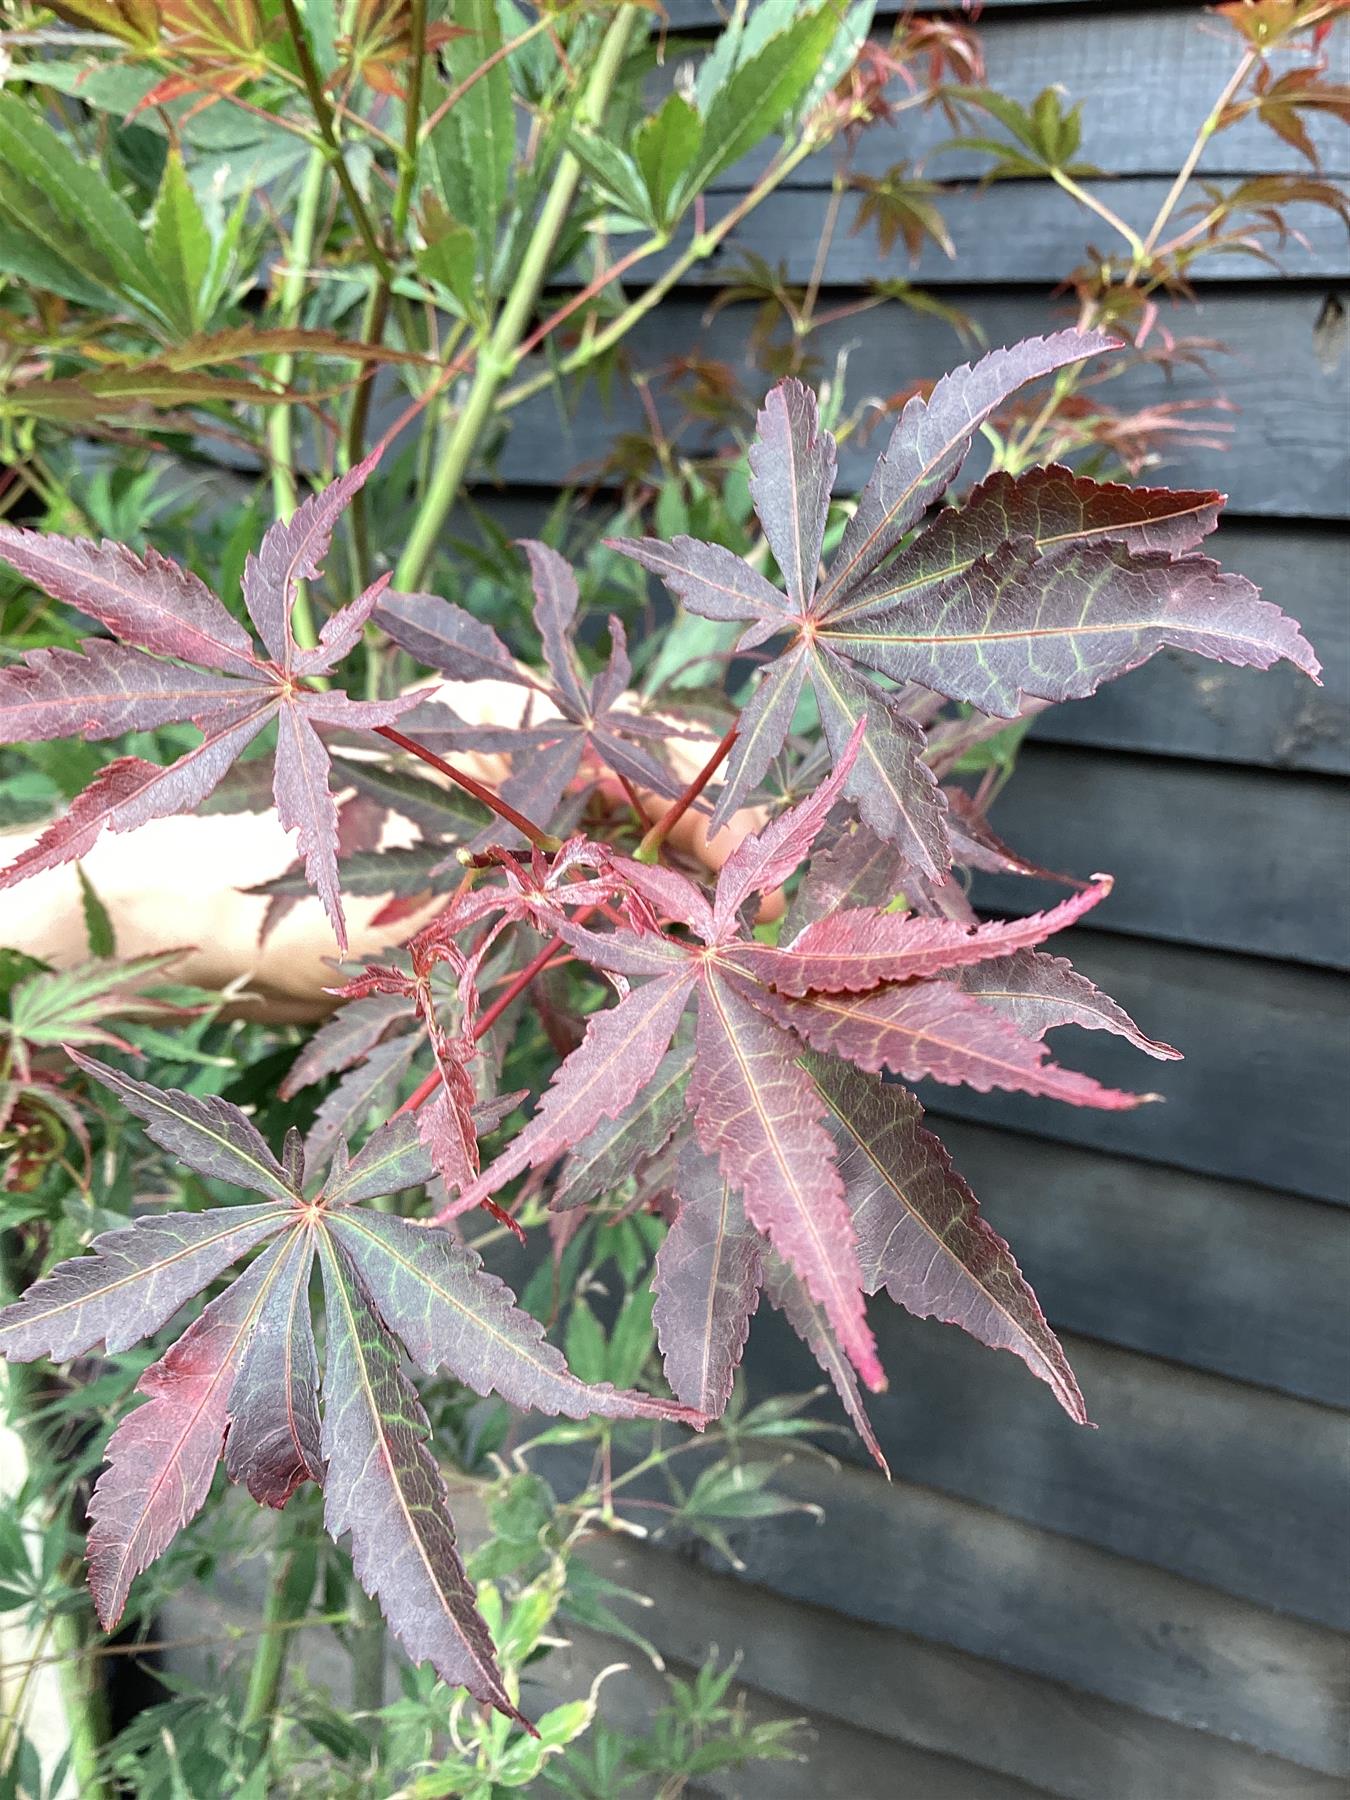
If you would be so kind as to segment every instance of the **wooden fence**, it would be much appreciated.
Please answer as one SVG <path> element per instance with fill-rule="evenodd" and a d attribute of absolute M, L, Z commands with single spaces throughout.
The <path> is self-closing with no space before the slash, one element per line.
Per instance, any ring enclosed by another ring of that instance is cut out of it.
<path fill-rule="evenodd" d="M 1129 1115 L 1079 1113 L 1048 1102 L 938 1090 L 924 1096 L 995 1226 L 1010 1238 L 1071 1354 L 1099 1430 L 1075 1429 L 1022 1367 L 930 1322 L 877 1313 L 892 1389 L 872 1410 L 896 1478 L 890 1486 L 850 1448 L 837 1471 L 802 1462 L 787 1485 L 827 1514 L 756 1523 L 734 1536 L 742 1570 L 626 1550 L 615 1562 L 661 1603 L 640 1622 L 676 1660 L 741 1649 L 744 1682 L 776 1708 L 807 1714 L 819 1734 L 810 1764 L 728 1784 L 743 1796 L 939 1800 L 1327 1800 L 1346 1792 L 1348 1281 L 1346 782 L 1350 764 L 1350 569 L 1333 527 L 1347 512 L 1346 234 L 1311 213 L 1281 272 L 1231 258 L 1200 268 L 1199 305 L 1163 322 L 1223 342 L 1214 373 L 1236 408 L 1231 449 L 1180 449 L 1163 472 L 1170 483 L 1225 487 L 1232 500 L 1214 552 L 1302 621 L 1328 667 L 1324 689 L 1166 654 L 1095 699 L 1056 710 L 1035 732 L 994 820 L 1017 847 L 1050 867 L 1116 872 L 1116 893 L 1074 936 L 1074 961 L 1188 1060 L 1144 1071 L 1168 1103 Z M 1053 81 L 1085 103 L 1083 154 L 1108 174 L 1111 203 L 1128 221 L 1146 222 L 1231 66 L 1232 38 L 1200 7 L 988 3 L 981 26 L 993 83 L 1024 101 Z M 928 255 L 916 275 L 977 317 L 994 345 L 1063 319 L 1049 289 L 1081 255 L 1085 218 L 1047 181 L 950 196 L 957 260 Z M 525 500 L 602 457 L 617 432 L 640 425 L 636 396 L 620 383 L 608 412 L 588 406 L 566 427 L 543 396 L 507 441 L 501 472 Z M 851 343 L 849 393 L 888 392 L 960 358 L 944 325 L 890 305 L 824 334 L 824 357 Z M 731 240 L 806 278 L 829 194 L 830 165 L 810 163 Z M 665 302 L 632 344 L 639 366 L 697 344 L 735 363 L 744 355 L 745 310 L 702 320 L 707 295 L 689 287 Z M 790 1334 L 759 1317 L 748 1366 L 752 1390 L 811 1386 L 819 1376 Z M 1215 139 L 1203 169 L 1234 177 L 1299 166 L 1294 152 L 1247 124 Z M 836 235 L 826 286 L 912 273 L 899 255 L 884 267 L 872 235 Z M 934 139 L 938 127 L 912 115 L 863 139 L 859 164 L 874 173 Z M 1106 1081 L 1139 1082 L 1138 1058 L 1095 1033 L 1073 1055 Z M 988 882 L 980 898 L 1013 911 L 1040 902 L 1021 885 Z M 1319 137 L 1331 172 L 1347 170 L 1347 142 L 1330 126 Z M 1167 398 L 1211 392 L 1213 376 L 1180 372 Z M 842 455 L 843 483 L 857 483 L 874 449 Z M 679 0 L 673 23 L 706 23 L 705 0 Z M 975 164 L 952 154 L 929 172 L 968 179 Z M 727 177 L 728 204 L 754 171 Z"/>

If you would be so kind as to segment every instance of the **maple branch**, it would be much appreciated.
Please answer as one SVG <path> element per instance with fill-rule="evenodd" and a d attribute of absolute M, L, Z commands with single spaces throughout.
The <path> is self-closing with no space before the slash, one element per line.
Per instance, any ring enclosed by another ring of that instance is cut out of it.
<path fill-rule="evenodd" d="M 635 861 L 652 864 L 658 861 L 661 847 L 671 831 L 702 792 L 712 777 L 730 753 L 739 732 L 739 721 L 735 721 L 728 729 L 703 767 L 680 796 L 647 833 L 635 853 Z"/>
<path fill-rule="evenodd" d="M 375 733 L 415 756 L 458 785 L 519 831 L 538 849 L 551 854 L 561 848 L 561 841 L 533 823 L 475 778 L 392 727 L 376 726 Z"/>
<path fill-rule="evenodd" d="M 427 20 L 427 0 L 411 0 L 410 25 L 412 52 L 405 101 L 404 141 L 399 153 L 399 176 L 391 214 L 392 237 L 395 256 L 405 239 L 418 162 L 418 134 L 424 78 Z M 358 383 L 349 414 L 346 448 L 348 468 L 361 461 L 377 369 L 374 358 L 365 368 L 358 368 Z M 392 265 L 378 274 L 362 333 L 364 341 L 376 347 L 383 343 L 392 297 L 394 270 Z M 358 490 L 351 501 L 351 524 L 357 565 L 362 586 L 370 580 L 370 561 L 367 506 L 364 490 Z"/>
<path fill-rule="evenodd" d="M 480 1016 L 475 1025 L 472 1036 L 475 1043 L 481 1040 L 518 996 L 528 987 L 533 980 L 566 946 L 562 937 L 554 936 L 510 982 L 503 992 Z M 418 1109 L 436 1090 L 440 1081 L 439 1071 L 432 1070 L 396 1110 L 394 1117 Z M 577 923 L 583 923 L 595 908 L 584 908 L 576 916 Z"/>
<path fill-rule="evenodd" d="M 566 945 L 563 937 L 555 936 L 524 966 L 492 1004 L 484 1011 L 476 1022 L 473 1033 L 474 1042 L 479 1041 L 492 1027 L 513 1002 Z M 582 923 L 593 909 L 587 907 L 576 914 L 577 923 Z"/>
<path fill-rule="evenodd" d="M 1220 127 L 1222 116 L 1260 57 L 1260 51 L 1254 47 L 1246 51 L 1203 122 L 1191 147 L 1156 215 L 1142 246 L 1145 258 L 1151 253 L 1194 172 L 1210 139 Z"/>
<path fill-rule="evenodd" d="M 287 260 L 279 297 L 279 322 L 284 328 L 298 325 L 315 242 L 318 215 L 328 155 L 322 148 L 312 151 L 301 180 Z M 274 511 L 279 520 L 290 520 L 299 501 L 295 476 L 292 413 L 284 399 L 269 411 L 266 433 L 270 461 Z M 306 585 L 299 583 L 292 612 L 292 630 L 300 648 L 312 648 L 318 641 Z M 269 372 L 283 390 L 290 388 L 295 368 L 295 356 L 288 352 L 271 359 Z"/>
<path fill-rule="evenodd" d="M 312 1521 L 302 1508 L 281 1520 L 271 1580 L 264 1605 L 262 1630 L 250 1671 L 240 1730 L 261 1729 L 260 1762 L 266 1753 L 294 1627 L 306 1617 L 317 1571 Z"/>
<path fill-rule="evenodd" d="M 804 160 L 821 146 L 818 137 L 806 131 L 791 151 L 783 157 L 713 226 L 698 234 L 660 277 L 599 332 L 561 359 L 554 370 L 544 371 L 517 384 L 500 397 L 501 410 L 516 406 L 548 385 L 558 376 L 570 374 L 592 361 L 619 341 L 676 286 L 693 265 L 710 257 L 730 232 Z"/>
<path fill-rule="evenodd" d="M 324 142 L 326 153 L 346 199 L 355 225 L 372 263 L 383 278 L 388 279 L 393 271 L 379 240 L 364 202 L 345 163 L 341 143 L 336 134 L 333 111 L 325 94 L 321 75 L 314 62 L 307 37 L 294 0 L 282 0 L 282 10 L 310 105 Z"/>
<path fill-rule="evenodd" d="M 462 484 L 471 457 L 496 400 L 501 383 L 515 362 L 517 347 L 534 309 L 581 179 L 581 164 L 568 150 L 559 158 L 549 192 L 538 218 L 513 283 L 487 343 L 479 351 L 474 379 L 434 474 L 428 484 L 394 574 L 394 587 L 405 592 L 418 588 L 433 555 L 443 525 Z M 614 15 L 599 49 L 587 88 L 576 110 L 579 124 L 593 124 L 603 115 L 627 52 L 638 7 L 624 6 Z"/>
<path fill-rule="evenodd" d="M 667 233 L 657 233 L 631 250 L 618 261 L 604 269 L 545 320 L 521 343 L 515 354 L 515 362 L 523 360 L 548 336 L 584 305 L 638 263 L 666 246 L 669 240 Z"/>

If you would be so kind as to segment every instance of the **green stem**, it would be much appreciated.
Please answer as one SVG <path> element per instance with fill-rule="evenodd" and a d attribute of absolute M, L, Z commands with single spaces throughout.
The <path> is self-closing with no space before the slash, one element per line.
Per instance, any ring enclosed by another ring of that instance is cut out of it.
<path fill-rule="evenodd" d="M 48 1659 L 42 1655 L 49 1642 L 53 1648 L 60 1686 L 70 1768 L 82 1800 L 107 1800 L 108 1790 L 98 1770 L 100 1750 L 107 1737 L 107 1723 L 101 1690 L 92 1680 L 85 1656 L 84 1627 L 80 1614 L 67 1610 L 49 1612 L 0 1739 L 0 1778 L 12 1774 L 12 1751 L 20 1740 L 29 1689 L 39 1667 Z M 0 1365 L 0 1418 L 7 1419 L 19 1442 L 14 1467 L 6 1470 L 6 1501 L 11 1484 L 17 1490 L 42 1452 L 42 1445 L 32 1440 L 36 1394 L 35 1372 L 25 1366 Z M 12 1298 L 4 1239 L 0 1233 L 0 1301 Z"/>
<path fill-rule="evenodd" d="M 1148 252 L 1144 241 L 1110 208 L 1085 189 L 1075 180 L 1056 168 L 1051 168 L 1049 172 L 1054 182 L 1068 195 L 1105 222 L 1127 242 L 1137 266 L 1145 260 Z"/>
<path fill-rule="evenodd" d="M 1135 273 L 1153 251 L 1162 232 L 1184 191 L 1210 140 L 1220 126 L 1223 114 L 1246 80 L 1261 54 L 1254 47 L 1245 53 L 1204 121 L 1143 242 L 1137 261 Z"/>
<path fill-rule="evenodd" d="M 299 322 L 315 246 L 315 238 L 327 164 L 326 153 L 314 151 L 305 167 L 298 195 L 286 269 L 279 294 L 278 321 L 283 328 L 295 327 Z M 291 404 L 283 400 L 270 410 L 266 431 L 270 463 L 274 513 L 279 520 L 289 520 L 298 505 Z M 318 641 L 307 592 L 302 583 L 297 592 L 293 616 L 294 637 L 302 648 L 310 648 Z M 273 358 L 270 371 L 281 387 L 289 388 L 294 376 L 295 356 L 289 352 Z"/>
<path fill-rule="evenodd" d="M 443 525 L 457 496 L 472 456 L 536 305 L 579 184 L 582 167 L 569 150 L 560 157 L 549 194 L 543 206 L 513 284 L 486 345 L 480 349 L 474 379 L 441 458 L 424 495 L 393 577 L 395 589 L 417 589 L 430 565 Z M 597 123 L 602 117 L 624 61 L 639 8 L 622 6 L 608 27 L 575 117 L 582 125 Z"/>
<path fill-rule="evenodd" d="M 393 254 L 396 259 L 405 239 L 417 171 L 419 151 L 419 127 L 424 80 L 427 0 L 411 0 L 410 23 L 412 50 L 407 82 L 403 143 L 399 157 L 399 177 L 391 215 Z M 357 371 L 357 384 L 349 414 L 346 450 L 348 468 L 361 461 L 378 363 L 373 360 Z M 394 269 L 392 263 L 379 273 L 362 328 L 363 341 L 375 347 L 383 342 L 391 304 Z M 364 490 L 353 495 L 350 517 L 359 579 L 362 587 L 371 579 L 368 522 Z"/>
<path fill-rule="evenodd" d="M 382 276 L 389 276 L 390 267 L 364 202 L 346 166 L 334 121 L 334 114 L 325 92 L 322 79 L 311 53 L 308 39 L 294 0 L 281 0 L 287 28 L 314 117 L 324 143 L 325 149 L 371 263 Z"/>
<path fill-rule="evenodd" d="M 100 1749 L 107 1739 L 108 1723 L 101 1687 L 91 1678 L 91 1671 L 84 1654 L 86 1646 L 80 1618 L 70 1612 L 60 1612 L 53 1619 L 52 1643 L 59 1660 L 58 1668 L 67 1732 L 71 1774 L 80 1800 L 103 1800 L 109 1791 L 99 1771 Z"/>
<path fill-rule="evenodd" d="M 661 277 L 632 302 L 604 328 L 587 339 L 550 371 L 545 371 L 514 386 L 499 398 L 501 410 L 513 407 L 551 384 L 559 374 L 566 375 L 581 369 L 613 347 L 680 282 L 691 267 L 710 256 L 728 234 L 806 158 L 820 147 L 818 140 L 807 133 L 718 223 L 695 237 Z"/>
<path fill-rule="evenodd" d="M 358 1592 L 351 1646 L 353 1712 L 370 1713 L 380 1709 L 384 1702 L 386 1647 L 386 1627 L 377 1601 L 362 1592 Z"/>
<path fill-rule="evenodd" d="M 292 1499 L 292 1509 L 280 1521 L 271 1579 L 264 1606 L 262 1634 L 256 1646 L 240 1723 L 244 1731 L 263 1728 L 264 1740 L 260 1755 L 265 1753 L 281 1691 L 288 1652 L 296 1632 L 291 1628 L 308 1613 L 317 1569 L 316 1527 L 312 1509 Z"/>

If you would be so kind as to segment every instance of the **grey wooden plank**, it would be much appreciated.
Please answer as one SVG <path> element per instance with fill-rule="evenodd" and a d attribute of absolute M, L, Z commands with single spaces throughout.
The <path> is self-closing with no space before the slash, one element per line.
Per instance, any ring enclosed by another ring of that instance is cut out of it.
<path fill-rule="evenodd" d="M 1077 931 L 1057 947 L 1131 1012 L 1145 1031 L 1184 1050 L 1185 1061 L 1166 1064 L 1148 1061 L 1121 1040 L 1099 1033 L 1057 1033 L 1051 1044 L 1057 1058 L 1117 1086 L 1162 1093 L 1167 1103 L 1115 1114 L 1076 1108 L 1015 1094 L 988 1094 L 926 1082 L 919 1089 L 933 1113 L 1011 1127 L 1045 1137 L 1345 1204 L 1350 1160 L 1346 1096 L 1350 1091 L 1350 985 L 1344 976 L 1223 953 Z"/>
<path fill-rule="evenodd" d="M 1338 1780 L 1011 1668 L 744 1584 L 625 1538 L 599 1541 L 587 1554 L 608 1576 L 652 1600 L 652 1608 L 620 1608 L 635 1626 L 652 1635 L 664 1654 L 697 1664 L 714 1642 L 723 1655 L 740 1655 L 739 1679 L 791 1709 L 804 1705 L 839 1721 L 1042 1786 L 1064 1800 L 1277 1800 L 1330 1800 L 1344 1792 Z"/>
<path fill-rule="evenodd" d="M 825 280 L 830 287 L 862 286 L 878 279 L 909 279 L 930 287 L 992 283 L 1056 284 L 1087 260 L 1089 244 L 1104 253 L 1122 247 L 1111 229 L 1048 181 L 1016 180 L 985 188 L 956 184 L 935 197 L 954 245 L 953 259 L 928 240 L 914 261 L 901 242 L 884 255 L 872 226 L 856 229 L 861 196 L 846 197 L 829 249 Z M 771 194 L 734 227 L 716 253 L 690 270 L 684 286 L 716 286 L 727 270 L 752 253 L 785 270 L 789 281 L 804 284 L 811 275 L 831 198 L 827 189 L 793 187 Z M 1268 244 L 1282 274 L 1291 278 L 1333 280 L 1350 274 L 1350 240 L 1343 222 L 1327 208 L 1304 203 L 1286 209 L 1292 235 L 1281 248 Z M 1084 182 L 1084 186 L 1142 235 L 1151 224 L 1171 182 L 1158 176 Z M 1191 273 L 1200 281 L 1268 282 L 1277 271 L 1253 255 L 1212 254 L 1194 262 Z M 689 231 L 681 231 L 668 251 L 641 264 L 633 279 L 652 280 L 688 243 Z M 716 196 L 708 202 L 707 221 L 714 225 L 735 203 L 731 196 Z M 929 173 L 941 174 L 941 160 Z"/>
<path fill-rule="evenodd" d="M 1128 1560 L 898 1478 L 893 1484 L 861 1468 L 796 1460 L 775 1476 L 775 1490 L 823 1512 L 754 1521 L 731 1532 L 744 1580 L 852 1619 L 867 1621 L 1060 1683 L 1141 1713 L 1211 1733 L 1338 1777 L 1349 1772 L 1344 1639 L 1329 1630 L 1276 1615 L 1137 1561 Z M 708 1550 L 701 1559 L 723 1570 L 724 1562 Z"/>
<path fill-rule="evenodd" d="M 1336 1629 L 1350 1629 L 1350 1553 L 1345 1536 L 1345 1498 L 1350 1470 L 1350 1430 L 1337 1411 L 1073 1336 L 1063 1339 L 1098 1430 L 1075 1426 L 1016 1357 L 990 1351 L 954 1328 L 918 1320 L 883 1299 L 868 1310 L 892 1387 L 866 1403 L 889 1464 L 906 1478 L 1264 1606 Z M 817 1365 L 777 1315 L 756 1317 L 745 1362 L 750 1392 L 757 1397 L 810 1387 Z M 841 1454 L 861 1459 L 867 1454 L 851 1435 Z"/>
<path fill-rule="evenodd" d="M 955 1120 L 942 1120 L 940 1134 L 979 1198 L 988 1220 L 1008 1241 L 1055 1327 L 1335 1407 L 1350 1408 L 1350 1237 L 1339 1209 L 1244 1184 L 1232 1183 Z"/>
<path fill-rule="evenodd" d="M 1350 548 L 1338 532 L 1317 528 L 1272 527 L 1236 521 L 1222 524 L 1204 548 L 1227 568 L 1248 575 L 1271 601 L 1298 617 L 1324 665 L 1321 689 L 1286 664 L 1259 675 L 1177 652 L 1167 652 L 1086 700 L 1050 709 L 1032 728 L 1036 739 L 1335 773 L 1350 773 Z M 1216 464 L 1214 481 L 1222 485 L 1224 470 Z"/>
<path fill-rule="evenodd" d="M 1060 86 L 1068 103 L 1082 103 L 1081 160 L 1109 173 L 1172 176 L 1186 157 L 1204 120 L 1241 56 L 1243 45 L 1237 34 L 1194 6 L 1156 7 L 1146 14 L 1100 5 L 1068 21 L 1052 15 L 986 20 L 980 30 L 990 87 L 1026 105 L 1048 86 Z M 940 113 L 914 109 L 861 132 L 852 160 L 856 170 L 874 175 L 900 162 L 911 164 L 932 157 L 927 173 L 953 179 L 983 172 L 990 158 L 961 150 L 933 157 L 937 145 L 954 135 Z M 1213 137 L 1200 164 L 1200 173 L 1305 171 L 1306 160 L 1256 120 L 1249 117 Z M 1309 132 L 1328 170 L 1337 175 L 1350 171 L 1346 134 L 1330 119 L 1309 122 Z M 773 151 L 767 144 L 730 170 L 722 180 L 727 187 L 745 187 L 763 171 Z M 833 156 L 827 151 L 801 164 L 793 177 L 796 185 L 829 186 Z M 1350 34 L 1334 34 L 1326 47 L 1333 79 L 1344 80 L 1350 67 Z M 986 135 L 977 121 L 975 135 Z"/>
<path fill-rule="evenodd" d="M 1164 306 L 1160 324 L 1178 336 L 1214 338 L 1227 347 L 1210 372 L 1182 368 L 1168 380 L 1152 369 L 1132 370 L 1111 381 L 1106 398 L 1116 408 L 1211 399 L 1218 390 L 1237 408 L 1235 433 L 1224 450 L 1183 442 L 1168 448 L 1154 478 L 1175 485 L 1224 488 L 1235 511 L 1264 517 L 1343 518 L 1350 498 L 1350 439 L 1345 431 L 1344 353 L 1318 332 L 1323 295 L 1276 287 L 1251 294 L 1206 294 L 1197 305 Z M 634 384 L 621 379 L 602 397 L 589 385 L 561 411 L 556 397 L 547 391 L 518 406 L 495 470 L 510 483 L 548 488 L 597 470 L 619 432 L 648 429 Z M 949 326 L 892 302 L 821 329 L 811 344 L 825 371 L 847 350 L 847 393 L 854 402 L 892 393 L 968 359 Z M 625 343 L 625 361 L 635 371 L 659 372 L 693 349 L 726 363 L 752 392 L 768 386 L 750 360 L 748 332 L 752 309 L 733 305 L 706 321 L 701 298 L 673 297 L 635 328 Z M 1045 299 L 963 290 L 962 303 L 981 323 L 992 346 L 1057 329 L 1068 321 L 1059 305 Z M 840 491 L 860 488 L 885 440 L 879 428 L 863 443 L 856 432 L 840 447 Z M 680 449 L 699 454 L 717 439 L 712 427 L 696 422 L 680 437 Z M 978 449 L 969 466 L 968 480 L 981 468 Z M 679 409 L 670 401 L 664 409 L 672 422 Z"/>
<path fill-rule="evenodd" d="M 996 831 L 1030 861 L 1081 875 L 1104 869 L 1117 878 L 1111 897 L 1084 920 L 1085 927 L 1344 969 L 1350 966 L 1350 885 L 1344 880 L 1350 835 L 1350 785 L 1335 778 L 1188 762 L 1070 746 L 1028 743 L 1019 757 L 1016 772 L 990 811 Z M 994 912 L 1028 913 L 1052 901 L 1052 885 L 1006 876 L 978 877 L 973 891 L 977 904 Z"/>
<path fill-rule="evenodd" d="M 843 1721 L 807 1695 L 785 1698 L 762 1690 L 738 1674 L 725 1702 L 741 1709 L 750 1725 L 791 1718 L 800 1725 L 792 1741 L 797 1760 L 754 1763 L 742 1769 L 707 1773 L 680 1794 L 724 1796 L 726 1800 L 888 1800 L 895 1794 L 923 1800 L 1047 1800 L 1048 1789 L 965 1759 L 904 1741 L 885 1729 L 885 1719 Z M 540 1700 L 584 1695 L 595 1676 L 621 1658 L 627 1669 L 607 1680 L 600 1694 L 600 1716 L 638 1737 L 650 1735 L 652 1714 L 670 1699 L 665 1679 L 634 1655 L 630 1644 L 569 1626 L 567 1647 L 538 1664 L 534 1686 Z M 688 1681 L 715 1646 L 721 1668 L 732 1654 L 733 1644 L 720 1629 L 716 1639 L 688 1638 L 684 1656 L 673 1653 L 666 1660 L 671 1674 Z M 663 1621 L 645 1609 L 632 1614 L 644 1636 Z M 697 1572 L 682 1563 L 677 1580 L 697 1579 Z M 643 1800 L 642 1790 L 634 1790 L 634 1800 Z"/>

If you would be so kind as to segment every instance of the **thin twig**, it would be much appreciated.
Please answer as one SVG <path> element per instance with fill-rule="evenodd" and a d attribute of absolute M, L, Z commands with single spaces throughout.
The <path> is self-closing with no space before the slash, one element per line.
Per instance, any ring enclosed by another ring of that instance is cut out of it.
<path fill-rule="evenodd" d="M 646 863 L 658 862 L 661 846 L 687 810 L 697 799 L 731 751 L 739 732 L 739 720 L 730 726 L 699 773 L 647 833 L 635 854 L 635 860 Z"/>

